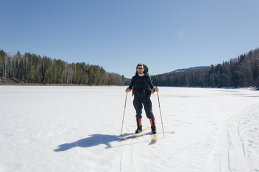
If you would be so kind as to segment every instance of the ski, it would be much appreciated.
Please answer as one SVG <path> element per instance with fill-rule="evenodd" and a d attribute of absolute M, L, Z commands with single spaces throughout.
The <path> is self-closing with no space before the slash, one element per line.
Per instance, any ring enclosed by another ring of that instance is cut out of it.
<path fill-rule="evenodd" d="M 133 133 L 135 134 L 128 135 L 124 137 L 121 137 L 122 140 L 127 140 L 127 139 L 136 137 L 142 134 L 150 128 L 147 128 L 149 127 L 145 128 L 141 131 L 143 132 L 137 133 Z"/>
<path fill-rule="evenodd" d="M 157 134 L 152 134 L 151 137 L 151 142 L 153 143 L 157 142 Z"/>

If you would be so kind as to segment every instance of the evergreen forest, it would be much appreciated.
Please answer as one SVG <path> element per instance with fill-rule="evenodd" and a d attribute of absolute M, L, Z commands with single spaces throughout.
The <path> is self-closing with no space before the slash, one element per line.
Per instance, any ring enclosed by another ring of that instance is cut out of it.
<path fill-rule="evenodd" d="M 154 85 L 161 86 L 167 86 L 190 87 L 235 87 L 233 88 L 242 87 L 259 87 L 259 48 L 246 53 L 241 55 L 236 58 L 226 61 L 221 64 L 213 65 L 205 67 L 197 68 L 190 70 L 185 70 L 178 72 L 174 72 L 157 75 L 151 76 L 152 81 Z"/>
<path fill-rule="evenodd" d="M 52 59 L 45 56 L 41 57 L 41 56 L 29 53 L 26 53 L 23 55 L 18 51 L 15 55 L 11 56 L 7 54 L 4 50 L 0 50 L 0 83 L 32 83 L 39 84 L 73 84 L 96 85 L 123 85 L 125 80 L 124 76 L 114 73 L 110 73 L 106 72 L 103 68 L 97 65 L 90 65 L 83 62 L 81 63 L 68 63 L 59 59 Z"/>

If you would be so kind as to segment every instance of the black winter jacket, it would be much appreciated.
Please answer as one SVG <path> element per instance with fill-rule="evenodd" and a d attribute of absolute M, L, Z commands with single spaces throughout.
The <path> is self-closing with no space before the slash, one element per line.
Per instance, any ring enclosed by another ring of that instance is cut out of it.
<path fill-rule="evenodd" d="M 128 88 L 131 89 L 133 89 L 133 94 L 136 96 L 141 96 L 145 94 L 147 95 L 151 95 L 151 91 L 154 87 L 149 76 L 150 75 L 138 76 L 140 75 L 136 75 L 132 77 L 130 85 Z"/>

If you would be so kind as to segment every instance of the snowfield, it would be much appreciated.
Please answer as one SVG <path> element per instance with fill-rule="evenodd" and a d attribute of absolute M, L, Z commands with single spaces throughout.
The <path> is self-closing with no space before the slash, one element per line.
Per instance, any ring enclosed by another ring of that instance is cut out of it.
<path fill-rule="evenodd" d="M 124 91 L 126 87 L 88 87 L 40 86 L 0 86 L 0 172 L 66 172 L 77 171 L 81 172 L 102 171 L 118 172 L 116 171 L 130 172 L 134 171 L 145 172 L 155 171 L 164 172 L 226 172 L 230 171 L 241 172 L 259 172 L 259 91 L 254 91 L 250 89 L 215 89 L 193 88 L 180 88 L 160 87 L 159 93 L 165 133 L 165 138 L 163 135 L 157 98 L 157 94 L 152 95 L 153 109 L 156 119 L 158 134 L 158 143 L 150 144 L 150 130 L 137 138 L 121 141 L 120 136 L 124 104 L 126 95 Z M 125 135 L 135 132 L 136 127 L 135 112 L 132 104 L 133 98 L 129 93 L 128 96 L 123 133 Z M 143 110 L 143 127 L 151 127 Z"/>

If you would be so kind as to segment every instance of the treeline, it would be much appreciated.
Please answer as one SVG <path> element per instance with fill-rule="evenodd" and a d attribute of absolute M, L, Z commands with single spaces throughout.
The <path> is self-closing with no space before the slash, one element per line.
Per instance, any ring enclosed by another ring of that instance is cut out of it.
<path fill-rule="evenodd" d="M 205 67 L 199 69 L 189 70 L 181 72 L 171 73 L 164 74 L 151 76 L 152 81 L 154 85 L 163 86 L 176 86 L 199 87 L 248 87 L 250 86 L 259 87 L 259 49 L 255 49 L 246 54 L 241 55 L 234 59 L 227 61 L 222 64 L 213 65 Z"/>
<path fill-rule="evenodd" d="M 29 53 L 25 53 L 23 56 L 19 51 L 16 55 L 12 56 L 7 55 L 7 53 L 0 49 L 0 78 L 2 81 L 11 80 L 18 82 L 28 83 L 51 84 L 74 84 L 97 85 L 123 85 L 125 80 L 124 76 L 114 73 L 109 73 L 105 71 L 102 67 L 95 65 L 90 65 L 83 62 L 81 63 L 68 63 L 64 61 L 50 58 L 45 56 L 41 57 L 41 56 Z"/>

